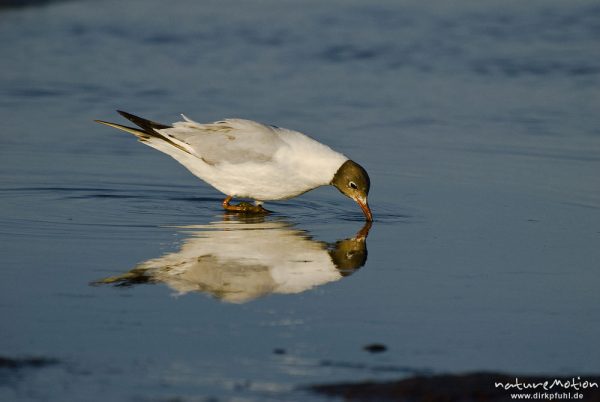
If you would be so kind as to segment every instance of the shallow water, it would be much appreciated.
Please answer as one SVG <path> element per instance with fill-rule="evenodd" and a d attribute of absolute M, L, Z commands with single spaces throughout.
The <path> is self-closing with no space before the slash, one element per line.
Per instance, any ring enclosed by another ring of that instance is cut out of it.
<path fill-rule="evenodd" d="M 16 370 L 0 367 L 0 400 L 162 401 L 167 400 L 321 400 L 299 388 L 316 383 L 398 378 L 417 373 L 488 371 L 561 374 L 600 372 L 599 268 L 600 254 L 600 8 L 592 1 L 468 2 L 301 2 L 240 2 L 64 1 L 36 7 L 0 8 L 0 116 L 2 120 L 0 155 L 0 253 L 2 257 L 0 356 L 16 359 L 35 357 L 59 363 Z M 370 202 L 376 219 L 366 236 L 361 209 L 331 188 L 321 188 L 290 201 L 267 204 L 275 213 L 259 222 L 226 215 L 220 210 L 221 195 L 186 172 L 178 163 L 122 133 L 92 123 L 93 119 L 119 121 L 115 108 L 169 123 L 182 113 L 203 122 L 237 116 L 304 131 L 348 155 L 366 167 L 372 179 Z M 346 238 L 357 247 L 337 257 L 351 262 L 340 270 L 332 256 Z M 362 348 L 372 342 L 387 345 L 387 352 L 372 355 Z"/>

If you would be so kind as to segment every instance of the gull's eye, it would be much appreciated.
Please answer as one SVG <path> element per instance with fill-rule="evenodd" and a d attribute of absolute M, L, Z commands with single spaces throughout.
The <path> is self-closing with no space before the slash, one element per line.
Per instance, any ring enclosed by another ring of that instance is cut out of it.
<path fill-rule="evenodd" d="M 356 184 L 354 182 L 350 181 L 348 185 L 353 189 L 357 189 L 358 188 Z"/>

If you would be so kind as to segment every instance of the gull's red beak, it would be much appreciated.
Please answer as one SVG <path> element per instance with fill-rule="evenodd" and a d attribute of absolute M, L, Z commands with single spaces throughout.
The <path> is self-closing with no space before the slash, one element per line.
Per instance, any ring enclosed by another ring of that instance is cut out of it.
<path fill-rule="evenodd" d="M 358 198 L 354 200 L 358 203 L 362 210 L 368 222 L 372 222 L 373 218 L 372 213 L 366 199 L 362 200 Z"/>

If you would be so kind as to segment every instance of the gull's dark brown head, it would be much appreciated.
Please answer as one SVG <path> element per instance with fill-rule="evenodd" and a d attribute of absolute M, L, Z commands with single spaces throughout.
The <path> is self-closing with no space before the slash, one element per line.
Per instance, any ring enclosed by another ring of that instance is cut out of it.
<path fill-rule="evenodd" d="M 373 219 L 371 211 L 368 205 L 367 198 L 370 187 L 370 180 L 368 174 L 365 169 L 358 164 L 351 160 L 347 160 L 338 170 L 330 184 L 335 186 L 339 191 L 359 204 L 365 215 L 367 221 L 372 221 Z"/>

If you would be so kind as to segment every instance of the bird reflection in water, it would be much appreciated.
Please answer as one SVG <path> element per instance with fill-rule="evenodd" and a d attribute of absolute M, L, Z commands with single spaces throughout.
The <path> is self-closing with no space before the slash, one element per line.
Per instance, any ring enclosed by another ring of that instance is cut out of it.
<path fill-rule="evenodd" d="M 309 233 L 283 221 L 268 221 L 263 218 L 236 218 L 226 215 L 222 221 L 206 225 L 181 227 L 190 235 L 183 243 L 179 251 L 140 263 L 127 273 L 93 282 L 94 285 L 105 284 L 117 286 L 131 286 L 144 283 L 164 283 L 181 295 L 195 291 L 211 295 L 222 301 L 232 303 L 244 303 L 269 294 L 291 294 L 300 293 L 320 285 L 339 280 L 351 274 L 366 263 L 367 255 L 366 241 L 371 225 L 368 221 L 355 236 L 332 243 L 328 243 L 312 239 Z"/>

